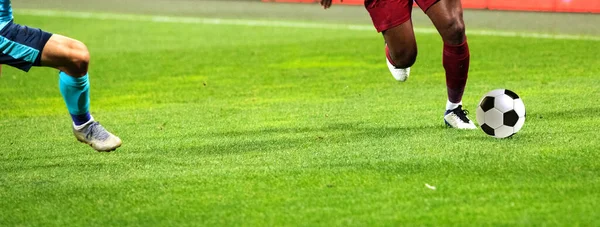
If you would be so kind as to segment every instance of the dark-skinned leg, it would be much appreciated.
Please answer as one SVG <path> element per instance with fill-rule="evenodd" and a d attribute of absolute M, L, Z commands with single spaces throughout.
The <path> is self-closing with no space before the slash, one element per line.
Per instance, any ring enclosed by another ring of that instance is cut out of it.
<path fill-rule="evenodd" d="M 460 128 L 467 128 L 471 129 L 475 127 L 462 110 L 462 100 L 468 76 L 470 58 L 470 54 L 465 33 L 465 27 L 463 19 L 463 10 L 460 0 L 440 0 L 429 8 L 426 13 L 434 24 L 442 38 L 444 43 L 443 52 L 443 65 L 446 72 L 446 80 L 448 99 L 446 106 L 446 115 L 454 113 L 458 118 L 454 118 L 454 116 L 449 116 L 445 117 L 446 123 L 453 127 Z"/>
<path fill-rule="evenodd" d="M 386 54 L 393 65 L 398 68 L 407 68 L 412 66 L 415 62 L 417 54 L 417 46 L 412 24 L 412 20 L 408 20 L 400 25 L 387 30 L 383 32 L 383 34 L 387 47 Z"/>
<path fill-rule="evenodd" d="M 440 0 L 429 8 L 426 13 L 438 31 L 442 38 L 445 43 L 452 45 L 459 45 L 463 43 L 466 39 L 465 32 L 465 27 L 463 19 L 463 11 L 462 6 L 460 0 Z"/>
<path fill-rule="evenodd" d="M 396 80 L 401 81 L 405 81 L 409 75 L 410 71 L 410 67 L 414 64 L 417 56 L 417 47 L 411 19 L 399 25 L 382 32 L 386 43 L 385 51 L 390 71 Z"/>
<path fill-rule="evenodd" d="M 428 9 L 426 13 L 434 24 L 442 38 L 444 43 L 443 58 L 443 64 L 446 71 L 446 78 L 448 93 L 448 100 L 452 103 L 456 104 L 461 102 L 468 75 L 470 55 L 465 34 L 465 27 L 463 19 L 463 12 L 460 0 L 440 0 Z"/>

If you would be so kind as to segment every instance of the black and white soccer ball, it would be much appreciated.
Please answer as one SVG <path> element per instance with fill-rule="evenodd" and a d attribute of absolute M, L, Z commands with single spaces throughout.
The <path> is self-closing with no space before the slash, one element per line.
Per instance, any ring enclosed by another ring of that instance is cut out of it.
<path fill-rule="evenodd" d="M 488 135 L 498 138 L 504 138 L 509 137 L 517 133 L 524 125 L 526 115 L 524 103 L 520 97 L 515 93 L 506 89 L 497 89 L 487 93 L 480 101 L 476 113 L 476 117 L 481 129 Z"/>

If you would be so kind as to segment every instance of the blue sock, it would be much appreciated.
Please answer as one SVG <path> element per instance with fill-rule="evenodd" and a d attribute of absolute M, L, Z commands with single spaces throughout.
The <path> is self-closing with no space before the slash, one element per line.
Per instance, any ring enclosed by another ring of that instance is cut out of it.
<path fill-rule="evenodd" d="M 91 116 L 89 112 L 89 107 L 90 103 L 89 92 L 90 86 L 87 73 L 85 76 L 78 78 L 72 77 L 67 74 L 63 72 L 59 72 L 59 88 L 65 102 L 68 110 L 70 114 L 75 125 L 79 126 L 91 120 Z"/>

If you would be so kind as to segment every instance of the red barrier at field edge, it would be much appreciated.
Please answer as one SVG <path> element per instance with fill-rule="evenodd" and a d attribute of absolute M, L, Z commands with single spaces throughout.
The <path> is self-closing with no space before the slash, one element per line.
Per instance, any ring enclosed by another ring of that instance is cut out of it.
<path fill-rule="evenodd" d="M 470 9 L 510 10 L 521 11 L 535 11 L 558 12 L 568 12 L 591 13 L 600 13 L 600 0 L 462 0 L 463 7 Z M 318 0 L 260 0 L 264 2 L 283 2 L 306 3 L 315 3 L 320 1 Z M 359 5 L 363 5 L 364 0 L 345 0 L 341 3 L 340 0 L 333 0 L 333 4 Z"/>

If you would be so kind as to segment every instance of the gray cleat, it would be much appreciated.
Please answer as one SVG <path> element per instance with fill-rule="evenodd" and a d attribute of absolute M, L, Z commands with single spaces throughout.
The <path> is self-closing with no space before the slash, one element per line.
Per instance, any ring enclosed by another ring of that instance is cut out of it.
<path fill-rule="evenodd" d="M 83 129 L 78 130 L 73 127 L 73 132 L 78 141 L 85 143 L 89 145 L 94 149 L 101 152 L 109 152 L 114 150 L 121 146 L 122 142 L 120 138 L 112 134 L 102 127 L 99 122 L 94 121 L 81 128 Z"/>

